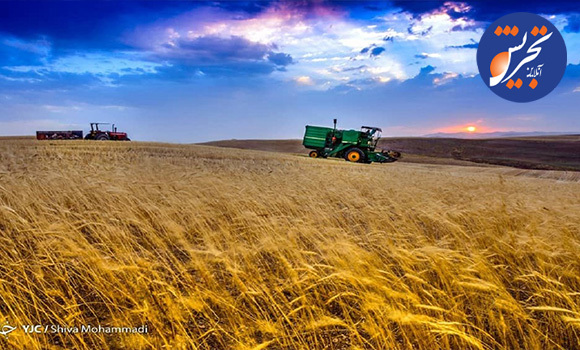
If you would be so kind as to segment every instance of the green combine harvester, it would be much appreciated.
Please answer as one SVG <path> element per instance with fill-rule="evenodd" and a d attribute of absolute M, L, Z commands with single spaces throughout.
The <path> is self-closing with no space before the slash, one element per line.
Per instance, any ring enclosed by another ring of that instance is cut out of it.
<path fill-rule="evenodd" d="M 375 162 L 384 163 L 395 162 L 402 156 L 399 152 L 391 150 L 384 150 L 376 153 L 375 149 L 381 136 L 382 129 L 377 127 L 362 126 L 361 131 L 353 130 L 340 130 L 336 128 L 337 119 L 334 119 L 334 128 L 307 125 L 303 141 L 303 145 L 307 148 L 312 150 L 309 154 L 310 157 L 315 158 L 320 157 L 324 158 L 331 157 L 343 158 L 351 162 L 370 163 Z"/>

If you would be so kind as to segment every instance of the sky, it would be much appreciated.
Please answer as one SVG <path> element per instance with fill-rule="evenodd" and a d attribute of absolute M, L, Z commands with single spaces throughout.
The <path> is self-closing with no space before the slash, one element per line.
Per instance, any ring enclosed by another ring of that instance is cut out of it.
<path fill-rule="evenodd" d="M 330 1 L 211 2 L 167 1 L 46 1 L 0 1 L 0 135 L 29 135 L 38 130 L 88 129 L 89 122 L 113 122 L 135 140 L 178 142 L 199 142 L 224 139 L 278 139 L 301 138 L 306 124 L 331 126 L 333 118 L 338 118 L 340 128 L 357 128 L 363 125 L 380 126 L 386 136 L 416 136 L 440 132 L 460 132 L 473 125 L 478 132 L 508 131 L 580 132 L 580 3 L 573 1 L 469 1 L 465 2 L 419 1 L 360 2 Z M 567 69 L 559 86 L 548 96 L 530 103 L 515 103 L 501 99 L 486 87 L 478 73 L 476 54 L 479 40 L 487 27 L 502 15 L 522 11 L 536 13 L 550 20 L 561 32 L 567 47 Z"/>

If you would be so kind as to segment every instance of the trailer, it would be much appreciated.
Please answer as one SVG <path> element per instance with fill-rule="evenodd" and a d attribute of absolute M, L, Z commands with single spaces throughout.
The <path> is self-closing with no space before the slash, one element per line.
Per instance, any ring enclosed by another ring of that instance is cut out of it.
<path fill-rule="evenodd" d="M 37 140 L 70 140 L 83 139 L 83 130 L 71 130 L 69 131 L 37 131 L 36 136 Z"/>

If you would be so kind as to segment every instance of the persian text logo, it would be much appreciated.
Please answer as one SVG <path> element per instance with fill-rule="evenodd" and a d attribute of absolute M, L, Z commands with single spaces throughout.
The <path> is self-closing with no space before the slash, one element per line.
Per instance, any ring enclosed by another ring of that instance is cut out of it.
<path fill-rule="evenodd" d="M 531 102 L 546 96 L 558 85 L 565 71 L 567 62 L 567 53 L 564 41 L 558 29 L 546 19 L 534 14 L 521 12 L 507 15 L 500 18 L 487 28 L 479 43 L 477 54 L 477 62 L 480 74 L 485 84 L 495 93 L 502 98 L 516 102 Z"/>

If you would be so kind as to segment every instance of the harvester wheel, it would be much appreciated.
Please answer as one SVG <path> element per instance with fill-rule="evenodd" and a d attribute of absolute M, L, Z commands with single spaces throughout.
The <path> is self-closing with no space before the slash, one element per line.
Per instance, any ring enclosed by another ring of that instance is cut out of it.
<path fill-rule="evenodd" d="M 105 134 L 101 134 L 96 137 L 96 140 L 101 141 L 105 141 L 110 139 L 108 135 Z"/>
<path fill-rule="evenodd" d="M 360 149 L 356 148 L 352 148 L 346 152 L 345 158 L 347 161 L 354 162 L 364 162 L 365 159 L 364 154 Z"/>
<path fill-rule="evenodd" d="M 318 151 L 314 150 L 310 152 L 309 155 L 311 158 L 315 158 L 319 157 L 319 155 Z"/>

